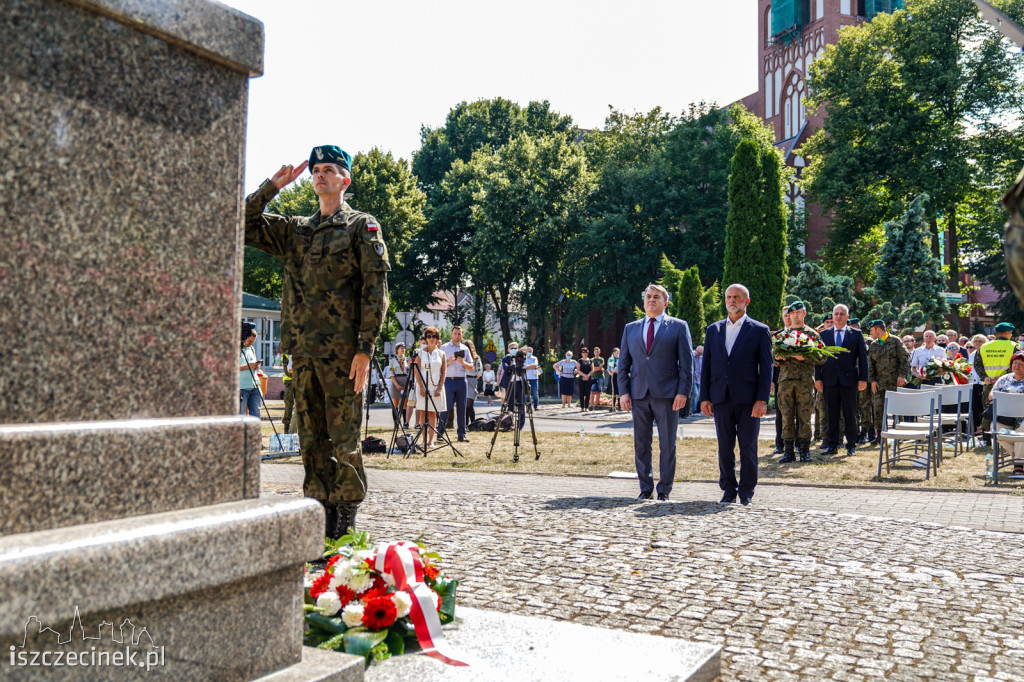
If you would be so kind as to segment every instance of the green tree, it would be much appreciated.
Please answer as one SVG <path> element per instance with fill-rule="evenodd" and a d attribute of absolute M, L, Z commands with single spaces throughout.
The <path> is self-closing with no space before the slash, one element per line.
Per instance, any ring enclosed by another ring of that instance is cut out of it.
<path fill-rule="evenodd" d="M 885 224 L 886 241 L 875 269 L 876 282 L 872 292 L 883 301 L 891 303 L 898 315 L 916 301 L 928 319 L 938 322 L 948 313 L 948 306 L 941 294 L 944 290 L 945 282 L 939 260 L 929 253 L 926 243 L 927 234 L 926 205 L 930 197 L 923 193 L 913 200 L 900 221 L 890 221 Z"/>
<path fill-rule="evenodd" d="M 786 271 L 786 216 L 781 187 L 781 160 L 774 148 L 748 139 L 740 142 L 733 157 L 729 185 L 729 209 L 726 231 L 726 247 L 723 280 L 727 286 L 733 283 L 744 284 L 752 293 L 749 315 L 773 327 L 779 327 Z"/>
<path fill-rule="evenodd" d="M 801 265 L 798 271 L 788 279 L 786 303 L 791 303 L 796 300 L 802 300 L 808 308 L 808 324 L 815 326 L 821 323 L 824 314 L 829 313 L 837 302 L 847 305 L 856 317 L 863 305 L 856 293 L 855 283 L 852 277 L 841 275 L 830 275 L 817 261 L 807 261 Z M 826 299 L 832 303 L 826 306 Z"/>
<path fill-rule="evenodd" d="M 693 266 L 684 271 L 676 293 L 674 294 L 675 304 L 674 316 L 687 321 L 694 345 L 703 344 L 706 326 L 705 313 L 703 306 L 703 291 L 697 266 Z"/>
<path fill-rule="evenodd" d="M 1001 157 L 1019 148 L 1020 112 L 1024 103 L 1024 65 L 1015 49 L 983 20 L 972 0 L 907 0 L 905 11 L 880 15 L 859 27 L 842 29 L 838 43 L 829 47 L 810 69 L 808 104 L 828 112 L 824 125 L 798 152 L 811 161 L 805 176 L 809 197 L 835 216 L 830 242 L 824 251 L 831 266 L 867 280 L 871 271 L 850 271 L 844 252 L 872 228 L 900 216 L 915 196 L 925 191 L 933 198 L 926 217 L 932 234 L 932 254 L 938 256 L 940 228 L 949 249 L 949 290 L 959 291 L 962 241 L 971 237 L 962 232 L 964 201 L 983 186 L 994 202 L 999 186 L 986 185 L 982 178 Z M 1011 12 L 1021 9 L 1019 0 L 1002 4 Z"/>

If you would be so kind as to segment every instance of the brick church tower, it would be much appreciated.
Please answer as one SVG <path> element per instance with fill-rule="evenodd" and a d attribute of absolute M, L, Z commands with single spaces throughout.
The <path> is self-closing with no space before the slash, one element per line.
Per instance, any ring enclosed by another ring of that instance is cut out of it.
<path fill-rule="evenodd" d="M 758 73 L 759 91 L 740 100 L 748 109 L 760 116 L 774 129 L 776 145 L 782 150 L 786 164 L 796 169 L 798 175 L 806 164 L 804 159 L 794 153 L 823 123 L 823 116 L 806 111 L 802 101 L 807 94 L 806 78 L 810 64 L 823 54 L 826 45 L 837 43 L 839 29 L 869 20 L 878 14 L 902 8 L 904 0 L 762 0 L 758 0 L 758 42 L 759 46 Z M 815 205 L 805 205 L 804 199 L 792 185 L 788 193 L 788 201 L 804 214 L 807 230 L 805 253 L 813 257 L 827 240 L 828 220 Z"/>

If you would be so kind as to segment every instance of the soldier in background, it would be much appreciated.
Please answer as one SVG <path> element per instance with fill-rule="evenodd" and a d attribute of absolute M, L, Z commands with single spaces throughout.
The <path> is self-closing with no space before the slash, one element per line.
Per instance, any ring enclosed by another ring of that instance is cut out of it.
<path fill-rule="evenodd" d="M 362 414 L 362 397 L 367 381 L 370 359 L 384 322 L 388 301 L 386 277 L 390 267 L 379 223 L 373 216 L 354 210 L 345 201 L 345 191 L 351 183 L 351 156 L 336 146 L 314 147 L 309 159 L 295 167 L 286 164 L 245 201 L 245 243 L 280 258 L 284 267 L 281 349 L 292 356 L 298 425 L 305 476 L 303 486 L 304 494 L 323 503 L 326 513 L 325 535 L 336 540 L 355 524 L 356 510 L 366 493 L 367 483 L 361 455 L 359 433 Z M 281 216 L 263 212 L 279 191 L 299 177 L 308 165 L 321 208 L 312 217 Z"/>
<path fill-rule="evenodd" d="M 886 392 L 893 391 L 906 384 L 906 377 L 909 371 L 909 354 L 901 339 L 888 333 L 884 321 L 877 319 L 870 322 L 869 331 L 872 340 L 868 347 L 868 380 L 872 398 L 872 427 L 874 435 L 870 442 L 871 446 L 877 444 L 879 436 L 883 429 L 884 403 Z"/>
<path fill-rule="evenodd" d="M 778 388 L 776 394 L 776 402 L 784 419 L 783 426 L 784 456 L 780 459 L 780 463 L 787 463 L 795 461 L 797 451 L 802 462 L 810 462 L 811 417 L 813 406 L 814 378 L 814 363 L 798 355 L 786 359 L 776 358 L 776 362 L 780 364 Z M 795 301 L 787 307 L 790 329 L 802 331 L 820 342 L 820 338 L 815 330 L 805 324 L 806 308 L 802 301 Z"/>
<path fill-rule="evenodd" d="M 813 439 L 820 442 L 820 448 L 827 449 L 828 418 L 826 413 L 823 392 L 815 389 L 814 410 L 814 420 Z M 825 315 L 822 324 L 816 330 L 819 334 L 826 329 L 831 329 L 833 326 L 833 319 L 831 311 Z"/>
<path fill-rule="evenodd" d="M 773 367 L 772 386 L 772 390 L 775 396 L 776 409 L 775 426 L 776 435 L 775 438 L 775 449 L 772 454 L 783 454 L 784 450 L 784 442 L 782 434 L 783 414 L 779 402 L 778 388 L 780 367 L 778 362 L 775 362 Z M 788 306 L 783 306 L 782 310 L 783 330 L 790 330 L 790 318 L 788 310 Z"/>

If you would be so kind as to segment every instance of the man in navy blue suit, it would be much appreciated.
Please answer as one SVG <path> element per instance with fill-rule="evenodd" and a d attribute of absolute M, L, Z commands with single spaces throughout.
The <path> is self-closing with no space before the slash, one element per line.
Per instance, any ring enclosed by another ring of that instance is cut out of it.
<path fill-rule="evenodd" d="M 828 445 L 824 454 L 831 455 L 837 454 L 841 438 L 839 430 L 841 409 L 845 426 L 845 436 L 848 455 L 854 455 L 858 436 L 858 420 L 857 415 L 858 393 L 866 388 L 868 376 L 868 358 L 862 332 L 848 326 L 849 312 L 847 306 L 838 303 L 833 310 L 833 327 L 821 332 L 821 341 L 828 346 L 840 346 L 849 350 L 815 367 L 815 388 L 823 393 L 828 423 Z"/>
<path fill-rule="evenodd" d="M 720 503 L 734 503 L 738 495 L 743 506 L 750 505 L 758 477 L 757 443 L 761 417 L 766 414 L 773 373 L 772 347 L 769 327 L 748 317 L 745 312 L 751 300 L 748 289 L 740 284 L 732 284 L 726 289 L 725 298 L 728 317 L 709 326 L 706 332 L 700 392 L 701 412 L 708 417 L 714 417 L 718 442 L 720 477 L 719 484 L 724 493 Z M 737 483 L 735 472 L 735 447 L 738 440 L 741 477 Z"/>
<path fill-rule="evenodd" d="M 686 322 L 665 313 L 669 297 L 668 291 L 660 285 L 650 284 L 644 292 L 645 318 L 626 325 L 620 346 L 618 369 L 621 408 L 633 411 L 635 460 L 640 487 L 638 501 L 651 499 L 654 488 L 652 465 L 653 422 L 657 423 L 660 449 L 658 493 L 658 500 L 668 500 L 673 484 L 676 466 L 676 432 L 679 410 L 684 408 L 691 390 L 693 357 L 690 333 Z"/>

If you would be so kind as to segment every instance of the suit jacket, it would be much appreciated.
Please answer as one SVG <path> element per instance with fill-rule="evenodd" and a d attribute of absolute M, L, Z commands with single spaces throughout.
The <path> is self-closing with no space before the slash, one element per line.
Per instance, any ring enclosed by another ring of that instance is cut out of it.
<path fill-rule="evenodd" d="M 865 342 L 861 331 L 853 329 L 847 325 L 844 332 L 842 347 L 847 349 L 851 352 L 837 354 L 837 358 L 827 360 L 822 364 L 815 367 L 815 380 L 821 380 L 824 386 L 833 386 L 856 387 L 859 381 L 868 381 L 868 359 Z M 820 333 L 822 342 L 828 346 L 835 346 L 835 329 L 827 329 Z"/>
<path fill-rule="evenodd" d="M 704 360 L 700 385 L 700 402 L 709 401 L 715 404 L 729 402 L 741 404 L 752 404 L 757 401 L 767 402 L 769 398 L 773 373 L 772 347 L 769 327 L 748 317 L 744 322 L 734 343 L 731 354 L 726 352 L 725 339 L 726 318 L 710 325 L 706 331 L 704 349 Z"/>
<path fill-rule="evenodd" d="M 672 399 L 678 394 L 689 397 L 691 391 L 693 354 L 688 322 L 666 315 L 654 338 L 650 353 L 646 349 L 646 341 L 643 337 L 643 318 L 626 325 L 620 345 L 618 371 L 620 395 L 629 395 L 633 400 L 647 397 Z"/>

